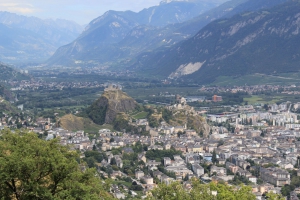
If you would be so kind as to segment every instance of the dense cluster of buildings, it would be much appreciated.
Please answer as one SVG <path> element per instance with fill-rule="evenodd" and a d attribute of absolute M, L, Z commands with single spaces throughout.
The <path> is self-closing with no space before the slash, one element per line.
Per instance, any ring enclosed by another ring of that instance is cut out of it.
<path fill-rule="evenodd" d="M 300 109 L 300 103 L 285 102 L 280 104 L 256 105 L 230 106 L 230 112 L 206 116 L 208 121 L 213 124 L 210 128 L 210 135 L 206 138 L 200 137 L 196 130 L 189 130 L 186 125 L 178 126 L 171 126 L 165 122 L 161 122 L 157 128 L 150 128 L 147 119 L 139 119 L 132 123 L 136 126 L 146 127 L 146 131 L 149 131 L 149 135 L 135 135 L 124 132 L 115 132 L 108 129 L 100 129 L 96 137 L 90 139 L 89 134 L 82 131 L 70 131 L 59 128 L 48 118 L 40 118 L 34 119 L 27 117 L 3 115 L 0 119 L 0 130 L 6 126 L 14 128 L 19 124 L 39 134 L 47 140 L 59 137 L 62 145 L 70 145 L 83 153 L 86 151 L 95 150 L 106 154 L 107 158 L 98 165 L 105 168 L 111 166 L 111 160 L 115 159 L 115 165 L 120 169 L 124 166 L 122 154 L 134 154 L 132 146 L 139 142 L 148 148 L 137 155 L 137 160 L 142 161 L 140 169 L 136 170 L 132 179 L 146 191 L 155 187 L 157 181 L 169 184 L 174 181 L 181 181 L 188 186 L 191 178 L 199 178 L 205 183 L 212 181 L 233 184 L 236 177 L 244 177 L 240 180 L 247 180 L 246 184 L 250 184 L 257 199 L 263 199 L 263 195 L 268 192 L 280 193 L 282 187 L 291 183 L 291 175 L 289 170 L 297 170 L 300 177 L 299 165 L 300 161 L 300 127 L 298 114 L 291 112 Z M 193 108 L 187 105 L 187 99 L 182 97 L 176 97 L 176 104 L 165 108 L 175 112 L 184 111 L 191 115 L 199 115 Z M 146 158 L 147 151 L 157 150 L 164 151 L 171 149 L 176 150 L 179 154 L 164 158 L 160 161 Z M 248 86 L 244 87 L 231 88 L 231 92 L 258 92 L 266 89 L 278 90 L 283 88 L 283 92 L 289 89 L 278 86 Z M 45 87 L 53 88 L 68 87 L 70 83 L 56 83 L 59 85 L 42 85 L 45 83 L 25 81 L 20 89 L 30 87 L 36 88 Z M 127 197 L 117 186 L 113 185 L 111 190 L 118 199 Z M 129 176 L 123 172 L 115 170 L 109 175 L 114 179 Z M 224 88 L 202 88 L 203 91 L 228 91 Z M 295 188 L 292 194 L 295 200 L 300 192 L 300 188 Z M 212 101 L 222 101 L 222 96 L 213 95 Z M 121 149 L 121 154 L 112 154 L 113 149 Z M 84 83 L 76 83 L 75 87 L 85 87 Z M 95 88 L 104 86 L 93 82 Z M 111 86 L 110 89 L 114 89 L 119 86 Z M 92 87 L 87 82 L 87 87 Z"/>
<path fill-rule="evenodd" d="M 40 80 L 24 80 L 20 81 L 8 81 L 7 84 L 10 85 L 12 91 L 25 90 L 44 90 L 42 91 L 49 90 L 61 90 L 65 88 L 92 88 L 105 87 L 105 84 L 101 84 L 97 82 L 82 82 L 78 81 L 74 82 L 58 82 L 52 81 L 54 82 L 48 82 Z"/>

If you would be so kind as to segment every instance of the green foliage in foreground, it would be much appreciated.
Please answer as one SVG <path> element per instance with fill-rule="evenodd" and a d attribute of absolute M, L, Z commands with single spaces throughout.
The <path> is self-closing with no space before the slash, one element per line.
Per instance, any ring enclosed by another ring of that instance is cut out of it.
<path fill-rule="evenodd" d="M 35 133 L 31 133 L 24 131 L 18 131 L 14 133 L 8 130 L 1 131 L 0 146 L 0 196 L 4 199 L 74 199 L 78 200 L 85 199 L 109 199 L 113 198 L 103 189 L 107 186 L 101 182 L 94 169 L 86 169 L 85 165 L 79 165 L 77 161 L 79 157 L 78 153 L 69 149 L 68 147 L 60 145 L 58 139 L 47 141 L 39 139 Z"/>
<path fill-rule="evenodd" d="M 237 187 L 233 186 L 230 186 L 226 184 L 219 184 L 212 182 L 209 184 L 204 184 L 200 183 L 198 179 L 193 179 L 191 182 L 192 189 L 185 189 L 183 185 L 178 182 L 174 182 L 169 185 L 162 184 L 158 185 L 158 187 L 151 191 L 150 195 L 148 196 L 147 200 L 158 200 L 156 199 L 163 200 L 242 200 L 255 200 L 256 196 L 252 192 L 251 186 L 247 186 L 241 185 Z M 283 200 L 282 195 L 276 194 L 270 192 L 265 195 L 268 197 L 268 200 Z"/>
<path fill-rule="evenodd" d="M 240 188 L 232 187 L 228 185 L 224 184 L 217 184 L 213 183 L 207 184 L 201 184 L 198 180 L 193 180 L 192 183 L 193 188 L 188 191 L 184 189 L 183 185 L 177 182 L 173 182 L 173 183 L 169 185 L 161 184 L 157 188 L 152 191 L 152 196 L 147 199 L 150 200 L 158 199 L 165 200 L 198 200 L 202 199 L 209 200 L 241 200 L 239 199 L 248 200 L 255 200 L 256 196 L 252 192 L 252 188 L 247 186 L 241 186 Z"/>

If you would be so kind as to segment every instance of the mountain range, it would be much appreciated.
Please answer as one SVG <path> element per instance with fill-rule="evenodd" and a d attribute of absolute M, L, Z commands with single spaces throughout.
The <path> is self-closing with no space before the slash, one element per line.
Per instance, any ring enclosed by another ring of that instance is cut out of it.
<path fill-rule="evenodd" d="M 211 1 L 205 0 L 188 1 L 162 1 L 160 5 L 151 7 L 143 10 L 137 13 L 130 11 L 108 11 L 103 15 L 91 21 L 81 35 L 71 43 L 60 48 L 56 52 L 47 62 L 50 65 L 67 65 L 82 64 L 87 65 L 91 64 L 98 65 L 107 62 L 113 62 L 134 56 L 143 51 L 157 48 L 163 45 L 169 45 L 191 36 L 190 33 L 184 33 L 176 32 L 176 28 L 175 24 L 182 23 L 195 17 L 215 7 L 221 3 L 228 1 L 226 0 Z"/>
<path fill-rule="evenodd" d="M 128 70 L 142 76 L 164 79 L 179 79 L 201 83 L 212 82 L 221 76 L 235 77 L 255 73 L 272 74 L 298 71 L 299 53 L 299 40 L 300 14 L 299 10 L 300 4 L 298 0 L 215 0 L 211 1 L 205 0 L 164 0 L 157 6 L 145 9 L 137 13 L 130 11 L 109 11 L 89 23 L 81 34 L 76 39 L 76 35 L 80 30 L 80 26 L 64 21 L 59 20 L 37 21 L 44 24 L 37 25 L 31 19 L 5 13 L 0 14 L 0 40 L 0 56 L 10 51 L 12 55 L 6 54 L 8 59 L 14 59 L 13 52 L 18 49 L 17 54 L 23 54 L 29 59 L 37 59 L 45 58 L 53 53 L 52 49 L 61 44 L 66 44 L 68 39 L 74 38 L 72 42 L 57 49 L 55 53 L 47 62 L 47 66 L 79 66 L 86 67 L 90 66 L 107 65 L 112 70 Z M 61 30 L 52 32 L 50 32 L 59 26 Z M 36 41 L 39 45 L 34 45 Z M 10 16 L 13 20 L 6 16 Z"/>
<path fill-rule="evenodd" d="M 232 76 L 241 75 L 247 73 L 255 73 L 255 69 L 251 70 L 249 65 L 246 70 L 238 65 L 246 66 L 240 55 L 249 54 L 253 52 L 243 52 L 245 44 L 239 48 L 235 47 L 234 51 L 236 58 L 232 60 L 231 52 L 222 54 L 218 56 L 214 55 L 222 49 L 232 48 L 234 47 L 227 46 L 235 43 L 242 39 L 247 40 L 247 35 L 241 37 L 240 32 L 229 37 L 219 36 L 216 31 L 221 34 L 220 29 L 230 28 L 235 23 L 246 23 L 244 17 L 254 17 L 261 14 L 258 12 L 263 9 L 271 9 L 275 6 L 289 1 L 287 0 L 230 0 L 232 1 L 214 2 L 209 6 L 206 1 L 179 1 L 163 2 L 158 6 L 146 9 L 138 13 L 110 11 L 92 21 L 81 35 L 71 43 L 58 49 L 54 55 L 48 60 L 47 65 L 89 66 L 100 65 L 118 66 L 112 69 L 133 71 L 141 76 L 157 78 L 161 79 L 168 78 L 175 79 L 182 78 L 186 80 L 204 83 L 212 82 L 219 76 Z M 177 16 L 179 7 L 182 14 L 197 6 L 202 8 L 201 13 L 196 13 L 188 18 L 176 21 L 173 16 Z M 262 42 L 259 42 L 255 45 L 266 45 Z M 264 71 L 272 71 L 270 67 Z M 258 24 L 254 22 L 253 27 Z M 227 66 L 223 66 L 225 61 Z M 220 59 L 222 56 L 227 58 Z M 262 69 L 260 64 L 258 68 Z"/>
<path fill-rule="evenodd" d="M 168 49 L 144 54 L 140 55 L 136 63 L 129 68 L 143 74 L 173 78 L 183 78 L 187 80 L 194 80 L 200 83 L 206 83 L 214 81 L 218 76 L 239 76 L 254 73 L 265 73 L 263 74 L 295 72 L 299 71 L 298 63 L 300 62 L 299 51 L 300 5 L 299 1 L 287 1 L 287 2 L 271 8 L 267 8 L 257 11 L 244 12 L 240 14 L 227 18 L 216 20 L 202 29 L 193 37 L 183 42 Z"/>
<path fill-rule="evenodd" d="M 58 47 L 69 43 L 78 37 L 84 28 L 74 22 L 60 19 L 52 20 L 50 19 L 44 20 L 34 17 L 28 17 L 6 12 L 0 12 L 0 58 L 1 62 L 10 63 L 39 62 L 46 60 L 53 54 Z"/>

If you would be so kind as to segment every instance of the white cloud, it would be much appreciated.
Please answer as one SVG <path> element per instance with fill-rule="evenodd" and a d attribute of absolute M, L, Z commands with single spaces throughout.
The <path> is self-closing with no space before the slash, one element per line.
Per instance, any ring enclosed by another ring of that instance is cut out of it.
<path fill-rule="evenodd" d="M 0 3 L 0 9 L 6 11 L 22 14 L 27 14 L 36 12 L 37 8 L 36 10 L 32 4 L 16 3 Z"/>

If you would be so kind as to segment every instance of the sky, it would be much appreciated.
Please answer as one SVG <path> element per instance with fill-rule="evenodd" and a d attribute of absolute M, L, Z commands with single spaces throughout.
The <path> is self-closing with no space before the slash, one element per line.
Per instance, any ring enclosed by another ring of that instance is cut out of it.
<path fill-rule="evenodd" d="M 0 11 L 6 11 L 22 15 L 38 17 L 42 19 L 58 19 L 65 19 L 74 21 L 81 25 L 88 24 L 92 20 L 110 10 L 123 11 L 127 10 L 131 10 L 137 12 L 145 8 L 153 6 L 158 5 L 161 0 L 0 0 Z"/>

